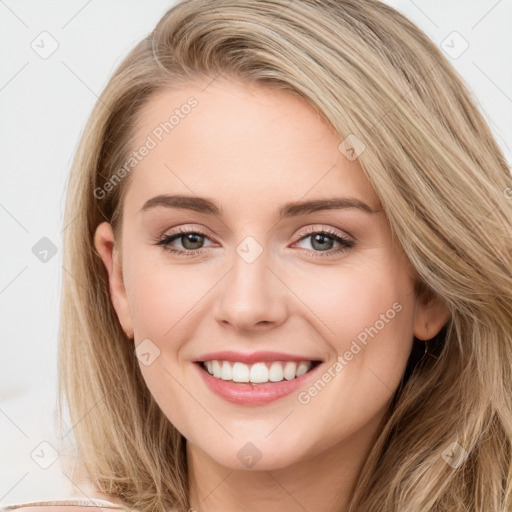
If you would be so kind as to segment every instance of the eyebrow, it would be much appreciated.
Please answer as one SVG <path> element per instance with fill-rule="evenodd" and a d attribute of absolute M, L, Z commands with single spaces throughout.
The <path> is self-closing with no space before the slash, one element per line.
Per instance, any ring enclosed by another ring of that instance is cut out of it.
<path fill-rule="evenodd" d="M 370 215 L 382 210 L 373 208 L 356 198 L 342 197 L 343 198 L 321 199 L 286 203 L 279 208 L 276 214 L 276 220 L 280 220 L 284 218 L 294 217 L 323 210 L 338 209 L 358 209 Z M 223 217 L 223 210 L 213 201 L 209 199 L 195 196 L 177 195 L 158 195 L 146 201 L 139 212 L 144 212 L 157 207 L 174 208 L 186 209 L 220 217 Z"/>

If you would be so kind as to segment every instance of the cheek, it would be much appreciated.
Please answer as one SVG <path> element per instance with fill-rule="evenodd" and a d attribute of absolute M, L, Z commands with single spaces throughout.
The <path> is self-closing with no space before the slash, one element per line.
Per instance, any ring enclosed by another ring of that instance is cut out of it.
<path fill-rule="evenodd" d="M 163 343 L 168 339 L 176 336 L 186 316 L 208 291 L 210 287 L 206 276 L 200 277 L 199 272 L 191 272 L 189 267 L 165 265 L 160 264 L 149 265 L 145 264 L 139 267 L 134 266 L 135 271 L 131 273 L 129 299 L 136 340 L 153 337 Z"/>
<path fill-rule="evenodd" d="M 309 314 L 309 320 L 321 333 L 332 356 L 332 362 L 313 384 L 299 396 L 299 402 L 304 405 L 304 415 L 315 418 L 315 422 L 333 425 L 329 435 L 324 435 L 322 442 L 327 446 L 341 437 L 350 435 L 384 410 L 394 394 L 403 375 L 412 345 L 412 320 L 414 312 L 414 297 L 411 284 L 405 271 L 389 267 L 379 268 L 367 265 L 363 268 L 342 269 L 338 275 L 333 273 L 328 285 L 319 294 L 318 287 L 310 288 L 314 283 L 313 277 L 303 280 L 300 292 L 304 301 L 318 316 Z"/>
<path fill-rule="evenodd" d="M 295 289 L 303 301 L 314 314 L 308 313 L 310 320 L 322 334 L 324 339 L 328 342 L 333 361 L 340 356 L 344 358 L 344 379 L 357 380 L 360 384 L 364 378 L 368 381 L 376 379 L 367 369 L 371 368 L 386 381 L 398 383 L 404 369 L 412 346 L 413 332 L 414 299 L 410 277 L 404 269 L 394 265 L 355 265 L 348 268 L 330 269 L 329 279 L 316 279 L 314 274 L 297 282 Z"/>
<path fill-rule="evenodd" d="M 294 280 L 294 288 L 306 304 L 325 322 L 326 326 L 343 338 L 357 335 L 359 331 L 374 324 L 395 302 L 413 298 L 409 295 L 412 285 L 403 270 L 383 266 L 369 265 L 352 265 L 346 267 L 342 266 L 338 269 L 330 267 L 329 272 L 303 274 L 300 280 Z"/>
<path fill-rule="evenodd" d="M 180 352 L 193 333 L 192 325 L 194 314 L 194 308 L 201 305 L 204 298 L 213 283 L 208 284 L 206 273 L 201 277 L 197 271 L 191 271 L 192 267 L 173 265 L 141 263 L 138 267 L 134 261 L 130 276 L 128 293 L 134 328 L 135 346 L 148 347 L 152 360 L 147 366 L 140 358 L 139 366 L 144 380 L 154 399 L 180 433 L 194 431 L 194 424 L 201 424 L 204 420 L 201 409 L 190 407 L 190 395 L 183 381 L 182 369 L 177 367 L 177 362 L 180 358 Z M 152 340 L 148 345 L 147 339 Z"/>

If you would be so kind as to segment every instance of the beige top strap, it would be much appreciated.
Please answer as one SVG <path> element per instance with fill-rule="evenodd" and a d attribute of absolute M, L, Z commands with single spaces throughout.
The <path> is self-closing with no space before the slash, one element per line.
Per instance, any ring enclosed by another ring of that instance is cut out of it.
<path fill-rule="evenodd" d="M 21 503 L 17 503 L 3 506 L 0 503 L 0 512 L 5 512 L 24 507 L 47 506 L 57 506 L 74 505 L 88 507 L 96 507 L 109 508 L 128 511 L 130 509 L 103 499 L 92 499 L 70 498 L 65 499 L 37 501 Z"/>

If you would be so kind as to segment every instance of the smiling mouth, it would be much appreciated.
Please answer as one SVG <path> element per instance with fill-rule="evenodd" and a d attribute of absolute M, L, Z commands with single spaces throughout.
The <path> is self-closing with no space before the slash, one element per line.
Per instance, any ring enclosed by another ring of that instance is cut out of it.
<path fill-rule="evenodd" d="M 277 361 L 257 362 L 250 365 L 239 362 L 216 360 L 196 361 L 196 363 L 213 377 L 218 379 L 235 383 L 258 384 L 275 383 L 293 380 L 309 372 L 323 362 L 321 361 Z"/>

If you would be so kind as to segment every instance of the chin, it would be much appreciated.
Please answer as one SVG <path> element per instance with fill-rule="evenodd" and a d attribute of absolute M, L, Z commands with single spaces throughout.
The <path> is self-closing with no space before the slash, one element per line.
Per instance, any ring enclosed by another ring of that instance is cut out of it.
<path fill-rule="evenodd" d="M 232 470 L 263 471 L 270 471 L 282 469 L 292 465 L 307 457 L 306 455 L 297 453 L 297 444 L 292 444 L 288 447 L 283 446 L 282 443 L 277 443 L 280 449 L 276 449 L 275 443 L 269 442 L 248 442 L 233 441 L 230 446 L 223 447 L 217 452 L 206 452 L 216 463 Z"/>

